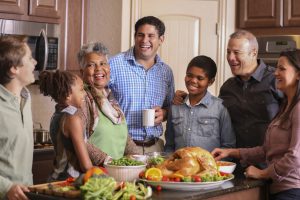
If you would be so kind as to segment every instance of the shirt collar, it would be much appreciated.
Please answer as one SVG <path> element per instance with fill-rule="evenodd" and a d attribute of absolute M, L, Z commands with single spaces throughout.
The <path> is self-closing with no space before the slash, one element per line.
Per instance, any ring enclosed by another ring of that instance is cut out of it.
<path fill-rule="evenodd" d="M 212 96 L 208 90 L 205 95 L 194 107 L 196 106 L 203 105 L 203 106 L 208 107 L 211 101 L 211 98 Z M 184 101 L 184 102 L 188 107 L 192 107 L 189 100 L 189 97 L 187 96 Z"/>
<path fill-rule="evenodd" d="M 261 60 L 263 59 L 258 59 L 258 64 L 259 64 L 257 68 L 253 74 L 252 75 L 253 78 L 258 81 L 261 82 L 262 79 L 266 68 L 266 64 Z"/>
<path fill-rule="evenodd" d="M 132 47 L 127 51 L 125 53 L 125 58 L 126 60 L 130 60 L 135 63 L 139 65 L 141 65 L 137 63 L 135 58 L 134 55 L 134 46 Z M 161 58 L 156 54 L 155 59 L 155 65 L 158 64 L 162 64 L 163 62 Z"/>
<path fill-rule="evenodd" d="M 63 112 L 70 113 L 72 116 L 78 109 L 77 108 L 71 105 L 68 106 L 61 111 Z"/>
<path fill-rule="evenodd" d="M 258 59 L 257 62 L 258 62 L 258 66 L 255 70 L 251 75 L 249 81 L 252 79 L 257 80 L 258 82 L 262 82 L 261 81 L 264 75 L 265 70 L 267 66 L 266 65 L 263 61 L 262 59 Z M 244 82 L 239 76 L 235 76 L 237 77 L 236 81 L 237 80 L 240 82 Z"/>
<path fill-rule="evenodd" d="M 0 97 L 6 101 L 11 101 L 9 100 L 13 99 L 17 97 L 14 95 L 1 84 L 0 85 Z M 21 97 L 25 99 L 27 99 L 29 96 L 29 91 L 25 88 L 24 87 L 21 91 Z"/>

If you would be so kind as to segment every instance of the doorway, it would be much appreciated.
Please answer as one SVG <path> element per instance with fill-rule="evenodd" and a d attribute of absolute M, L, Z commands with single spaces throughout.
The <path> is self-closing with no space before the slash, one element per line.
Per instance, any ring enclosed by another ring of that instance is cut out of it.
<path fill-rule="evenodd" d="M 134 25 L 137 20 L 143 16 L 152 15 L 161 19 L 166 24 L 165 40 L 159 50 L 159 54 L 163 61 L 169 65 L 173 71 L 175 83 L 175 89 L 186 90 L 184 82 L 184 78 L 188 62 L 194 57 L 198 55 L 205 55 L 210 57 L 217 63 L 218 69 L 216 80 L 214 84 L 208 89 L 212 94 L 217 96 L 220 88 L 224 81 L 231 76 L 231 72 L 226 60 L 226 47 L 229 36 L 235 29 L 235 1 L 231 0 L 123 0 L 122 27 L 122 51 L 126 51 L 134 42 L 133 36 L 134 32 Z"/>

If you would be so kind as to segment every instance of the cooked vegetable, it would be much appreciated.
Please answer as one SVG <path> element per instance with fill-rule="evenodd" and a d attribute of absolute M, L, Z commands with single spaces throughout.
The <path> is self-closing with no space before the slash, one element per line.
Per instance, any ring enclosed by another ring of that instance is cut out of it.
<path fill-rule="evenodd" d="M 147 199 L 147 198 L 151 197 L 152 193 L 152 191 L 151 187 L 146 187 L 140 183 L 137 185 L 134 183 L 125 182 L 122 186 L 118 187 L 116 181 L 111 177 L 102 177 L 98 176 L 100 177 L 91 177 L 84 185 L 80 187 L 82 195 L 84 200 L 101 200 L 105 199 L 110 200 L 130 200 L 130 198 L 134 196 L 137 200 Z M 120 190 L 116 191 L 117 187 Z"/>
<path fill-rule="evenodd" d="M 109 165 L 122 166 L 135 166 L 144 165 L 144 163 L 143 162 L 132 159 L 125 157 L 123 157 L 119 159 L 113 159 Z"/>
<path fill-rule="evenodd" d="M 84 185 L 80 187 L 82 193 L 85 200 L 95 200 L 108 199 L 112 199 L 113 197 L 113 192 L 115 189 L 117 183 L 116 182 L 112 177 L 104 178 L 100 178 L 92 177 L 88 179 L 88 180 Z"/>
<path fill-rule="evenodd" d="M 101 168 L 97 167 L 93 167 L 88 170 L 86 172 L 83 178 L 83 183 L 85 183 L 88 179 L 94 175 L 100 175 L 105 173 Z"/>
<path fill-rule="evenodd" d="M 233 176 L 232 174 L 228 174 L 228 176 L 214 175 L 211 176 L 207 175 L 201 176 L 202 183 L 203 182 L 210 182 L 217 181 L 226 180 L 232 177 Z"/>
<path fill-rule="evenodd" d="M 155 157 L 149 158 L 148 163 L 150 165 L 158 165 L 162 163 L 165 159 L 163 157 L 159 156 Z"/>
<path fill-rule="evenodd" d="M 129 200 L 135 197 L 135 199 L 140 200 L 149 198 L 152 194 L 152 190 L 151 187 L 147 187 L 147 188 L 142 184 L 140 183 L 139 182 L 137 186 L 135 183 L 126 182 L 124 187 L 120 190 L 114 195 L 112 200 L 119 200 L 117 199 L 125 200 Z"/>

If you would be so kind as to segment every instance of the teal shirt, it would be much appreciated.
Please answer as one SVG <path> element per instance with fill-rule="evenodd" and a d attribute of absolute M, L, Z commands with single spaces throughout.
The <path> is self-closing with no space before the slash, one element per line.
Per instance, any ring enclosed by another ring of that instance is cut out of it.
<path fill-rule="evenodd" d="M 1 129 L 0 134 L 0 199 L 3 199 L 13 183 L 20 183 L 26 185 L 32 185 L 32 172 L 33 150 L 33 127 L 31 107 L 31 99 L 29 91 L 25 88 L 21 92 L 23 106 L 20 106 L 17 98 L 2 85 L 0 83 L 0 125 Z"/>
<path fill-rule="evenodd" d="M 91 143 L 113 158 L 116 159 L 121 158 L 124 154 L 126 144 L 127 140 L 128 131 L 126 122 L 124 121 L 120 124 L 115 124 L 110 120 L 99 110 L 99 119 L 98 123 L 94 132 L 89 139 L 90 143 Z"/>

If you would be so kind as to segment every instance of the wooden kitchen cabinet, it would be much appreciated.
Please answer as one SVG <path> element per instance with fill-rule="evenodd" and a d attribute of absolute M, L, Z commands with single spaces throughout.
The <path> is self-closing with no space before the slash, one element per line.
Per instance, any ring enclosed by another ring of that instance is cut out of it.
<path fill-rule="evenodd" d="M 27 10 L 26 5 L 23 0 L 0 0 L 0 12 L 3 13 L 7 13 L 20 15 L 24 15 L 28 14 L 26 12 Z"/>
<path fill-rule="evenodd" d="M 60 39 L 59 43 L 60 53 L 60 58 L 59 69 L 71 71 L 79 74 L 79 65 L 77 59 L 77 53 L 84 42 L 86 44 L 86 23 L 87 17 L 86 13 L 87 5 L 87 0 L 74 0 L 70 1 L 62 0 L 0 0 L 0 19 L 8 19 L 26 21 L 30 21 L 46 23 L 53 23 L 60 24 Z"/>
<path fill-rule="evenodd" d="M 79 64 L 77 60 L 77 54 L 82 44 L 86 43 L 86 26 L 87 14 L 86 16 L 87 10 L 87 0 L 74 0 L 70 1 L 66 1 L 65 8 L 68 12 L 66 14 L 62 19 L 63 23 L 61 26 L 61 31 L 62 35 L 61 40 L 62 41 L 60 47 L 62 51 L 60 60 L 62 64 L 61 69 L 70 71 L 79 74 L 80 69 Z"/>
<path fill-rule="evenodd" d="M 36 184 L 46 183 L 49 177 L 53 170 L 53 161 L 55 157 L 54 150 L 53 148 L 46 148 L 44 149 L 36 149 L 34 150 L 33 159 L 32 171 L 33 175 L 33 183 Z"/>
<path fill-rule="evenodd" d="M 270 28 L 289 27 L 293 27 L 300 26 L 300 0 L 237 0 L 237 20 L 238 28 Z"/>
<path fill-rule="evenodd" d="M 50 23 L 61 23 L 60 19 L 62 14 L 62 10 L 61 10 L 63 2 L 66 2 L 63 0 L 0 0 L 0 18 L 5 19 L 12 19 L 26 21 L 30 21 Z"/>
<path fill-rule="evenodd" d="M 300 1 L 298 0 L 284 0 L 284 18 L 283 16 L 284 22 L 284 26 L 289 27 L 293 27 L 300 26 Z"/>
<path fill-rule="evenodd" d="M 53 18 L 59 19 L 61 14 L 59 0 L 30 0 L 29 9 L 29 15 L 34 16 L 44 17 Z"/>

